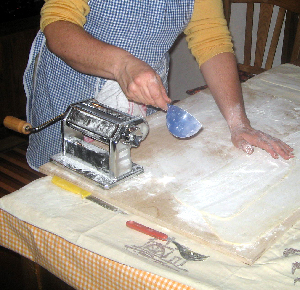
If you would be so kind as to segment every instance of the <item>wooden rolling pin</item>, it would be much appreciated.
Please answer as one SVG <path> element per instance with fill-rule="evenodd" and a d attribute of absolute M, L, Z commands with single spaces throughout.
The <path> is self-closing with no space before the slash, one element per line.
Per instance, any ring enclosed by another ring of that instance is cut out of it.
<path fill-rule="evenodd" d="M 31 132 L 32 125 L 25 121 L 12 116 L 8 116 L 4 119 L 3 123 L 6 128 L 10 129 L 19 133 L 26 134 L 30 134 Z"/>

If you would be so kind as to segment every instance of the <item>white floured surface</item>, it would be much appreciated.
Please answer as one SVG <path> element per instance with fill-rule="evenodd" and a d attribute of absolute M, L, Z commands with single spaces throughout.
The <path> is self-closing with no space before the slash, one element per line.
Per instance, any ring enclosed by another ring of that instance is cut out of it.
<path fill-rule="evenodd" d="M 299 191 L 300 185 L 299 178 L 300 174 L 299 167 L 299 159 L 295 158 L 290 161 L 272 160 L 266 159 L 263 152 L 259 151 L 254 153 L 254 156 L 241 156 L 222 168 L 210 174 L 198 182 L 196 182 L 186 190 L 175 194 L 176 198 L 188 207 L 198 210 L 209 225 L 212 231 L 222 240 L 227 243 L 251 245 L 270 230 L 271 230 L 283 220 L 299 208 Z M 300 142 L 300 133 L 292 135 L 289 143 L 294 146 Z"/>
<path fill-rule="evenodd" d="M 250 89 L 244 88 L 244 95 L 248 114 L 253 126 L 285 141 L 293 147 L 296 157 L 290 160 L 274 159 L 266 152 L 256 148 L 254 153 L 250 156 L 233 147 L 226 124 L 209 95 L 201 93 L 182 102 L 181 106 L 195 116 L 204 124 L 204 130 L 196 137 L 187 141 L 176 141 L 176 149 L 170 145 L 173 150 L 168 150 L 168 145 L 166 141 L 160 140 L 160 147 L 150 160 L 138 160 L 151 172 L 155 182 L 155 176 L 168 176 L 170 181 L 177 190 L 172 191 L 173 196 L 178 202 L 178 217 L 194 226 L 207 230 L 207 226 L 222 241 L 229 244 L 250 246 L 282 222 L 286 218 L 300 207 L 300 202 L 298 195 L 300 185 L 298 176 L 300 176 L 299 151 L 300 139 L 299 124 L 300 120 L 299 103 L 262 93 L 256 94 Z M 149 120 L 151 130 L 157 129 L 163 121 L 158 117 Z M 163 187 L 158 188 L 163 191 Z"/>

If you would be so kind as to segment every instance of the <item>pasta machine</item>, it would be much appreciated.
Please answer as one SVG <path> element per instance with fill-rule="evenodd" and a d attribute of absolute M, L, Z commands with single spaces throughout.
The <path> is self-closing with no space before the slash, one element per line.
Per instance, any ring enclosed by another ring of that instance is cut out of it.
<path fill-rule="evenodd" d="M 108 189 L 125 179 L 133 175 L 139 174 L 143 172 L 143 167 L 132 162 L 131 159 L 131 147 L 138 147 L 140 143 L 147 136 L 149 129 L 147 122 L 140 116 L 133 116 L 101 104 L 94 99 L 92 99 L 70 105 L 64 115 L 62 122 L 62 152 L 53 156 L 50 161 L 64 166 L 82 175 L 99 183 L 104 189 Z M 87 142 L 88 138 L 98 141 L 109 146 L 109 150 L 102 148 L 91 143 Z"/>
<path fill-rule="evenodd" d="M 26 134 L 35 133 L 56 122 L 61 119 L 62 145 L 62 152 L 51 157 L 51 161 L 57 165 L 65 167 L 98 183 L 102 188 L 107 189 L 132 176 L 144 172 L 143 167 L 132 162 L 131 157 L 131 148 L 139 146 L 142 140 L 146 138 L 149 130 L 149 126 L 145 119 L 139 116 L 132 116 L 123 112 L 100 103 L 94 99 L 89 99 L 69 106 L 65 113 L 47 122 L 36 128 L 32 128 L 30 124 L 10 116 L 6 119 L 6 126 L 10 128 Z"/>

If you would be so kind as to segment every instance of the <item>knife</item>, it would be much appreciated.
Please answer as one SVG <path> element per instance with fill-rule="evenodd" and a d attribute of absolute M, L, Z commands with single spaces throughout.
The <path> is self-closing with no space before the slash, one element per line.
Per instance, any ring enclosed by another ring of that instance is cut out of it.
<path fill-rule="evenodd" d="M 57 176 L 53 176 L 52 181 L 54 184 L 66 190 L 76 194 L 81 195 L 82 198 L 85 198 L 107 209 L 115 212 L 127 215 L 128 214 L 115 206 L 108 203 L 94 196 L 92 196 L 92 193 L 87 191 L 83 189 L 64 179 Z"/>

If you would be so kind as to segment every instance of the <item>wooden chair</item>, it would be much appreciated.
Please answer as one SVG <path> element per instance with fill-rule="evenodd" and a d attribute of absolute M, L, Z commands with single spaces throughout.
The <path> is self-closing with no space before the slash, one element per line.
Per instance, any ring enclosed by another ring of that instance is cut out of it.
<path fill-rule="evenodd" d="M 300 0 L 224 0 L 224 13 L 229 26 L 231 11 L 231 7 L 232 3 L 247 3 L 246 18 L 244 53 L 244 63 L 238 65 L 240 70 L 252 74 L 257 74 L 269 69 L 272 67 L 283 23 L 285 22 L 284 44 L 284 48 L 293 47 L 290 57 L 286 57 L 287 53 L 283 53 L 286 59 L 282 58 L 282 63 L 287 62 L 292 62 L 296 60 L 300 57 L 300 23 L 299 19 L 300 11 Z M 254 4 L 256 3 L 260 3 L 260 9 L 258 23 L 257 38 L 255 54 L 254 64 L 253 66 L 251 60 L 252 34 L 253 26 Z M 274 30 L 270 32 L 270 24 L 274 6 L 278 6 L 279 10 Z M 270 33 L 272 33 L 271 43 L 268 51 L 266 51 L 266 60 L 264 68 L 263 64 L 267 40 Z M 295 27 L 295 31 L 291 32 L 292 27 Z M 293 43 L 291 47 L 291 39 Z M 294 21 L 292 25 L 290 24 Z"/>

